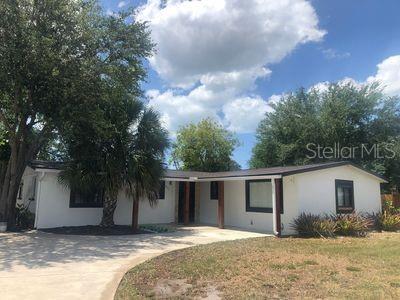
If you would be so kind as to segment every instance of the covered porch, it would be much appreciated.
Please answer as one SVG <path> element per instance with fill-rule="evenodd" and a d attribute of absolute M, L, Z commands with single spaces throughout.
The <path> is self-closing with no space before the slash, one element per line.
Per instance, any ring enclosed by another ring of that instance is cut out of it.
<path fill-rule="evenodd" d="M 197 224 L 216 226 L 221 229 L 227 227 L 232 227 L 272 233 L 279 237 L 282 231 L 281 224 L 281 214 L 283 211 L 283 187 L 281 175 L 255 176 L 224 176 L 224 172 L 209 174 L 211 173 L 189 172 L 176 171 L 168 174 L 164 179 L 167 184 L 175 185 L 175 223 L 187 226 L 192 224 L 199 225 Z"/>

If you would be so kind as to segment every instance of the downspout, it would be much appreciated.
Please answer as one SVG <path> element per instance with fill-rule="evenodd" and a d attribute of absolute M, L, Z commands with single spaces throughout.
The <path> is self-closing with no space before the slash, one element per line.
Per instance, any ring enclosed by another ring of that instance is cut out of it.
<path fill-rule="evenodd" d="M 39 176 L 38 175 L 37 187 L 36 198 L 36 202 L 35 217 L 34 228 L 37 228 L 39 212 L 40 203 L 41 187 L 41 183 L 45 175 L 45 172 L 41 172 Z"/>

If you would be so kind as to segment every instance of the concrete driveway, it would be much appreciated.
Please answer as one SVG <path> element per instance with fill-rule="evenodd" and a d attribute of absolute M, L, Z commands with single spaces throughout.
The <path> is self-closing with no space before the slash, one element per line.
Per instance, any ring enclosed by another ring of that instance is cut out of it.
<path fill-rule="evenodd" d="M 222 241 L 264 236 L 263 234 L 227 229 L 222 230 L 212 227 L 201 226 L 197 227 L 186 227 L 172 233 L 117 236 L 94 236 L 60 235 L 33 231 L 29 233 L 12 233 L 0 234 L 0 299 L 112 299 L 120 280 L 128 269 L 150 258 L 172 250 L 184 248 L 196 245 Z"/>

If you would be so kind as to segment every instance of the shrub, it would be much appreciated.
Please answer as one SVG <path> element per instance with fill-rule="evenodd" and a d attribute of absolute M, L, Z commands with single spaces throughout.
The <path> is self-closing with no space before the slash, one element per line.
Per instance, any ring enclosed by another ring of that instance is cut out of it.
<path fill-rule="evenodd" d="M 335 231 L 338 235 L 349 236 L 366 236 L 371 226 L 371 219 L 360 214 L 355 212 L 349 214 L 344 214 L 332 215 L 331 218 L 336 224 L 336 231 Z"/>
<path fill-rule="evenodd" d="M 298 217 L 294 219 L 293 223 L 291 225 L 292 228 L 297 231 L 300 236 L 307 237 L 333 237 L 336 229 L 336 224 L 332 219 L 308 213 L 301 213 Z"/>
<path fill-rule="evenodd" d="M 371 218 L 374 223 L 375 227 L 377 230 L 390 231 L 395 231 L 400 230 L 400 214 L 398 213 L 392 213 L 388 211 L 383 211 L 385 212 L 371 215 Z"/>
<path fill-rule="evenodd" d="M 396 208 L 393 204 L 393 202 L 388 200 L 384 200 L 382 204 L 382 211 L 391 214 L 400 214 L 400 208 Z"/>

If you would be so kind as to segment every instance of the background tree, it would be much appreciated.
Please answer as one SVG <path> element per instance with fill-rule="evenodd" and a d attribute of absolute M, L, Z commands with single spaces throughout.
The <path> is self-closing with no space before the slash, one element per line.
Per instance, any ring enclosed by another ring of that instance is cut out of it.
<path fill-rule="evenodd" d="M 226 130 L 216 122 L 209 118 L 201 121 L 197 124 L 190 124 L 183 127 L 178 131 L 176 141 L 172 146 L 171 161 L 179 169 L 211 172 L 220 171 L 225 171 L 239 168 L 238 164 L 232 160 L 232 155 L 234 150 L 239 144 L 237 138 L 230 132 Z"/>
<path fill-rule="evenodd" d="M 384 97 L 377 84 L 360 87 L 350 84 L 332 84 L 325 90 L 314 90 L 306 91 L 302 88 L 296 92 L 283 97 L 275 106 L 275 110 L 267 115 L 258 127 L 256 136 L 257 142 L 253 149 L 250 166 L 254 168 L 284 165 L 293 165 L 341 159 L 337 157 L 328 158 L 318 157 L 312 158 L 313 154 L 307 148 L 307 144 L 313 143 L 322 147 L 334 147 L 334 143 L 338 143 L 343 147 L 359 147 L 355 157 L 351 157 L 350 160 L 376 171 L 388 177 L 392 184 L 399 184 L 399 176 L 400 172 L 398 168 L 400 160 L 399 144 L 400 130 L 400 106 L 399 99 L 395 97 Z M 380 154 L 387 154 L 386 158 L 375 158 L 373 154 L 361 156 L 360 148 L 363 143 L 368 151 L 374 144 L 381 149 Z M 389 158 L 394 154 L 390 151 L 398 151 L 394 158 Z"/>
<path fill-rule="evenodd" d="M 128 20 L 129 13 L 123 13 L 116 17 L 103 14 L 96 1 L 49 0 L 45 1 L 17 0 L 3 1 L 0 7 L 0 93 L 0 122 L 7 133 L 7 142 L 10 149 L 10 154 L 0 178 L 0 218 L 7 219 L 11 228 L 15 221 L 15 202 L 22 175 L 28 162 L 36 157 L 41 148 L 54 136 L 55 132 L 63 133 L 76 122 L 89 118 L 100 128 L 107 125 L 101 123 L 101 110 L 97 109 L 99 99 L 104 99 L 104 94 L 110 95 L 110 88 L 117 88 L 132 96 L 140 95 L 140 82 L 147 76 L 143 64 L 143 59 L 151 54 L 152 47 L 146 25 Z"/>

